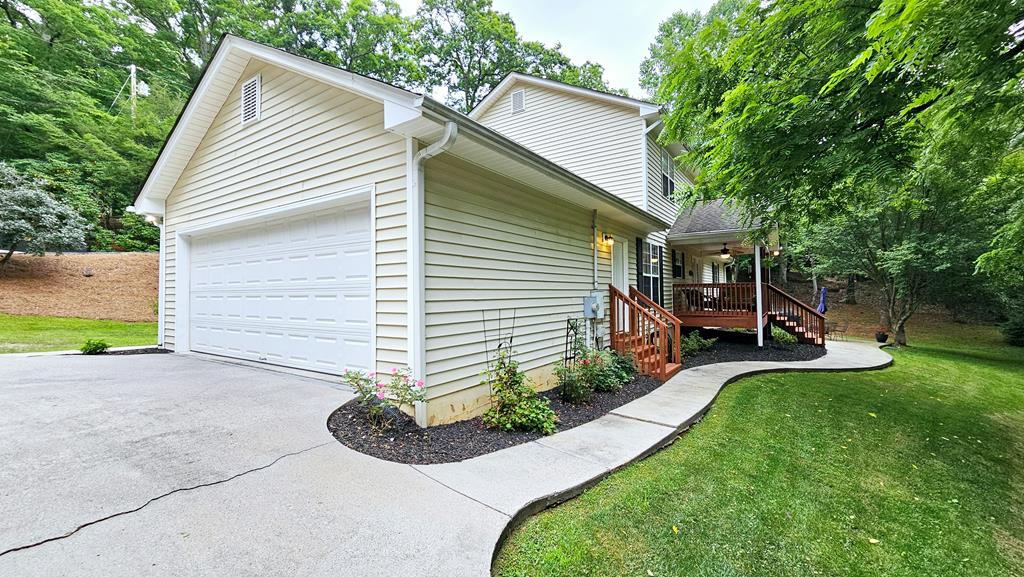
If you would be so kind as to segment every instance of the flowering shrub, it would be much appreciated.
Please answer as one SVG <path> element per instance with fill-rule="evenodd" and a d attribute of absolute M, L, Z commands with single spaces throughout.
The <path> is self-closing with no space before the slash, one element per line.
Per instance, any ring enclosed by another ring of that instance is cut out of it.
<path fill-rule="evenodd" d="M 423 401 L 425 397 L 425 384 L 423 380 L 413 380 L 411 369 L 400 369 L 394 369 L 381 381 L 379 373 L 372 372 L 365 374 L 360 371 L 346 370 L 342 375 L 342 383 L 351 386 L 356 392 L 357 402 L 367 410 L 367 417 L 372 428 L 378 432 L 391 428 L 402 408 L 407 406 L 413 411 L 417 401 Z"/>
<path fill-rule="evenodd" d="M 525 375 L 518 370 L 518 364 L 506 351 L 501 351 L 493 368 L 485 373 L 485 382 L 491 387 L 491 406 L 482 418 L 486 426 L 512 430 L 536 431 L 548 435 L 556 432 L 557 416 L 551 408 L 548 399 L 538 396 L 534 389 L 527 381 Z"/>
<path fill-rule="evenodd" d="M 630 381 L 636 374 L 634 362 L 630 355 L 622 356 L 612 352 L 589 348 L 582 348 L 577 351 L 577 361 L 575 365 L 560 365 L 554 370 L 559 382 L 561 396 L 565 401 L 578 404 L 586 401 L 594 391 L 601 392 L 618 392 L 625 383 Z"/>

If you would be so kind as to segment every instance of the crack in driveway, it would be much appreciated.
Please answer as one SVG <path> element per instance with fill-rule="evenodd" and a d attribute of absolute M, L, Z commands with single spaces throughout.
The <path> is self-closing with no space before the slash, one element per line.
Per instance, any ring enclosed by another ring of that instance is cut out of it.
<path fill-rule="evenodd" d="M 308 452 L 332 443 L 332 440 L 279 456 L 267 464 L 240 472 L 225 478 L 182 488 L 175 489 L 152 498 L 136 508 L 117 512 L 98 519 L 93 520 L 80 525 L 65 534 L 48 538 L 32 543 L 8 549 L 0 552 L 0 557 L 11 553 L 28 549 L 70 537 L 85 528 L 117 517 L 134 513 L 139 511 L 153 503 L 174 494 L 225 483 L 251 473 L 267 469 L 286 458 Z"/>

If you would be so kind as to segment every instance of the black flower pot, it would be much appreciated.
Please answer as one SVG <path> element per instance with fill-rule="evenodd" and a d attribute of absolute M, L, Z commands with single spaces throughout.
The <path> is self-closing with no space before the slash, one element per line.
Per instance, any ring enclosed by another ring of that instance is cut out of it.
<path fill-rule="evenodd" d="M 875 333 L 876 342 L 881 343 L 886 343 L 888 339 L 888 334 L 884 332 L 879 331 Z"/>

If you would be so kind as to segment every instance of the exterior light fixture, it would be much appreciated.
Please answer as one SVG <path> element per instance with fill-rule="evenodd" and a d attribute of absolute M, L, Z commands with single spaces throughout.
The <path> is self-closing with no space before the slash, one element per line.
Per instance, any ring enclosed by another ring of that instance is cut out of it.
<path fill-rule="evenodd" d="M 731 264 L 734 260 L 730 250 L 727 245 L 727 243 L 723 243 L 723 248 L 719 251 L 720 255 L 720 259 L 727 264 Z"/>
<path fill-rule="evenodd" d="M 613 235 L 604 232 L 603 236 L 603 240 L 606 244 L 611 245 L 615 244 L 614 243 L 614 239 Z"/>

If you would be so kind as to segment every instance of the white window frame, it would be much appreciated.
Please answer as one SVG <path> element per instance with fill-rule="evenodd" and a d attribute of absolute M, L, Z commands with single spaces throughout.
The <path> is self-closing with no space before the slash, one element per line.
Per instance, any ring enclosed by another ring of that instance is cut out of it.
<path fill-rule="evenodd" d="M 662 177 L 662 193 L 665 198 L 671 198 L 675 188 L 675 170 L 674 161 L 669 150 L 662 149 L 661 167 Z"/>
<path fill-rule="evenodd" d="M 512 91 L 510 97 L 510 114 L 518 114 L 526 111 L 526 90 L 521 88 Z M 521 100 L 521 106 L 517 109 L 515 105 L 517 95 L 519 95 Z"/>
<path fill-rule="evenodd" d="M 240 97 L 240 122 L 242 126 L 259 120 L 261 116 L 262 100 L 261 74 L 258 74 L 246 80 L 241 86 Z M 247 119 L 245 115 L 245 96 L 247 88 L 255 83 L 256 98 L 255 107 L 255 113 L 253 117 Z"/>

